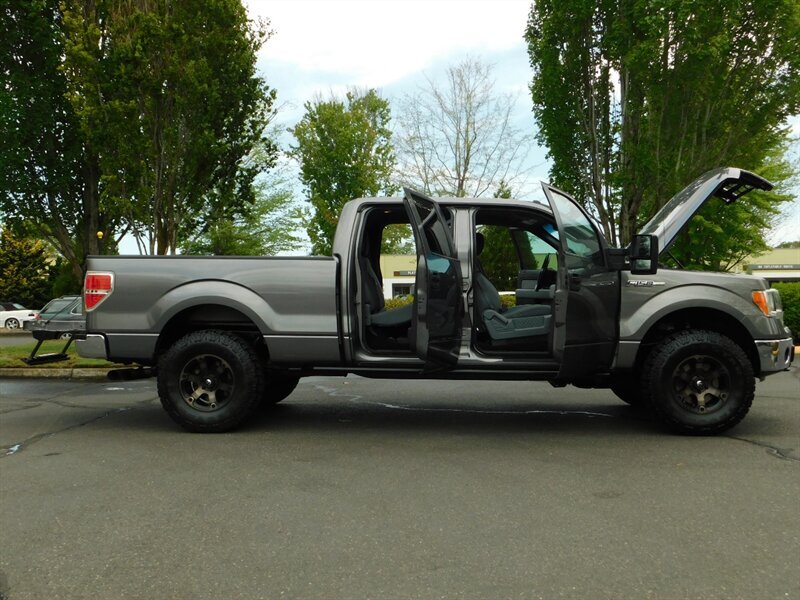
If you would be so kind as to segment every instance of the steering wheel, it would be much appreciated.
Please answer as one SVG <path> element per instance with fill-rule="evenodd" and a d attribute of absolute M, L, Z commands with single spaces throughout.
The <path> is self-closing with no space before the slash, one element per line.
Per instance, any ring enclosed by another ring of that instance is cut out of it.
<path fill-rule="evenodd" d="M 548 253 L 545 258 L 540 271 L 538 275 L 537 282 L 535 288 L 536 291 L 540 291 L 546 287 L 550 278 L 548 275 L 549 272 L 548 269 L 551 254 Z"/>

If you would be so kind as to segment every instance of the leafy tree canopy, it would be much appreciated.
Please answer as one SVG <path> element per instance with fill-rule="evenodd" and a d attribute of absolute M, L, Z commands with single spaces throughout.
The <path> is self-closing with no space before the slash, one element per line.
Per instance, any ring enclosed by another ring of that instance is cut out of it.
<path fill-rule="evenodd" d="M 300 163 L 301 178 L 314 211 L 307 221 L 307 231 L 315 254 L 330 254 L 337 224 L 344 203 L 354 198 L 378 196 L 391 190 L 390 179 L 395 162 L 391 139 L 389 103 L 374 90 L 360 91 L 350 90 L 344 99 L 332 98 L 328 100 L 317 99 L 305 104 L 305 113 L 301 121 L 292 130 L 298 144 L 292 148 L 292 154 Z"/>
<path fill-rule="evenodd" d="M 0 233 L 0 300 L 7 302 L 15 302 L 30 308 L 39 308 L 51 299 L 51 263 L 46 246 L 40 241 L 14 236 L 10 230 L 4 228 Z"/>
<path fill-rule="evenodd" d="M 296 205 L 289 178 L 284 168 L 277 168 L 258 178 L 254 184 L 255 200 L 251 207 L 238 216 L 227 216 L 223 214 L 212 217 L 205 229 L 182 244 L 181 249 L 184 254 L 213 255 L 268 256 L 295 250 L 302 244 L 297 228 L 302 219 L 301 209 Z"/>
<path fill-rule="evenodd" d="M 484 248 L 481 254 L 481 265 L 487 276 L 498 289 L 504 291 L 512 291 L 516 289 L 519 269 L 519 258 L 508 227 L 501 226 L 483 225 L 480 230 L 484 237 Z M 507 199 L 512 198 L 512 190 L 505 181 L 501 180 L 497 189 L 494 194 L 494 198 Z"/>
<path fill-rule="evenodd" d="M 216 211 L 235 214 L 242 205 L 253 200 L 251 183 L 256 174 L 273 163 L 277 151 L 262 154 L 264 163 L 241 163 L 261 138 L 276 94 L 255 73 L 256 54 L 270 34 L 265 24 L 251 24 L 240 0 L 155 0 L 145 3 L 120 3 L 109 0 L 88 3 L 77 0 L 65 2 L 66 57 L 62 70 L 67 76 L 69 100 L 78 117 L 87 144 L 97 152 L 102 203 L 123 208 L 127 223 L 138 237 L 147 239 L 148 252 L 162 254 L 175 251 L 180 240 Z"/>
<path fill-rule="evenodd" d="M 0 89 L 0 199 L 0 211 L 6 224 L 22 235 L 34 235 L 51 243 L 71 263 L 73 279 L 82 279 L 82 264 L 86 255 L 103 251 L 103 243 L 96 233 L 103 232 L 103 240 L 113 243 L 113 234 L 120 226 L 121 211 L 115 206 L 100 206 L 98 193 L 99 173 L 96 168 L 96 156 L 86 144 L 77 115 L 67 97 L 67 80 L 62 69 L 66 50 L 63 20 L 59 0 L 32 0 L 28 2 L 5 3 L 0 11 L 0 70 L 4 81 Z"/>
<path fill-rule="evenodd" d="M 213 214 L 233 219 L 244 214 L 255 200 L 254 176 L 274 163 L 278 150 L 263 137 L 264 126 L 272 112 L 275 94 L 255 72 L 256 54 L 270 34 L 266 23 L 251 23 L 240 0 L 154 0 L 146 2 L 32 0 L 5 4 L 0 12 L 0 67 L 4 80 L 0 95 L 0 212 L 9 225 L 50 241 L 71 264 L 73 280 L 81 279 L 85 255 L 114 252 L 119 237 L 131 231 L 148 253 L 174 252 L 179 242 L 203 228 Z M 246 159 L 258 143 L 266 148 L 256 160 Z"/>
<path fill-rule="evenodd" d="M 732 239 L 743 234 L 745 228 L 729 229 L 722 219 L 752 224 L 763 244 L 763 231 L 786 196 L 784 184 L 793 174 L 781 157 L 787 140 L 786 119 L 800 110 L 800 5 L 794 0 L 743 0 L 721 4 L 712 0 L 600 0 L 588 3 L 581 0 L 538 0 L 531 10 L 526 35 L 534 77 L 530 87 L 541 140 L 548 147 L 553 164 L 551 175 L 554 183 L 582 200 L 597 214 L 610 240 L 623 243 L 675 193 L 700 174 L 719 166 L 741 166 L 771 177 L 779 184 L 777 194 L 745 196 L 735 211 L 723 217 L 704 213 L 707 220 L 716 224 L 704 232 L 717 237 L 705 246 L 714 254 L 700 262 L 694 249 L 685 249 L 692 257 L 692 264 L 712 267 L 736 264 L 741 247 L 752 241 Z"/>

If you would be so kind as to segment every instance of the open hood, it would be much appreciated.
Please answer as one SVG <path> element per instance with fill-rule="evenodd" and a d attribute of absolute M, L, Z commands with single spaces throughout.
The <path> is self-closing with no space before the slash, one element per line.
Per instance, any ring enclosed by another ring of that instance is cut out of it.
<path fill-rule="evenodd" d="M 751 172 L 736 168 L 729 167 L 715 169 L 704 174 L 670 199 L 648 223 L 640 230 L 641 234 L 657 235 L 660 253 L 668 251 L 678 235 L 687 223 L 709 198 L 716 196 L 729 205 L 753 189 L 768 190 L 773 189 L 773 184 Z"/>

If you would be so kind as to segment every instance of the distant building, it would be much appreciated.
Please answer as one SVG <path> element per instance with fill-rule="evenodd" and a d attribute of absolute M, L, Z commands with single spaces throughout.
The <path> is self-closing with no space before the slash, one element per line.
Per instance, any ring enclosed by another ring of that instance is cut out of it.
<path fill-rule="evenodd" d="M 778 248 L 758 256 L 752 257 L 744 261 L 744 268 L 746 272 L 766 279 L 771 282 L 800 282 L 800 248 Z"/>
<path fill-rule="evenodd" d="M 416 255 L 380 255 L 380 267 L 383 280 L 383 286 L 384 298 L 386 299 L 413 294 L 414 285 L 416 270 Z"/>

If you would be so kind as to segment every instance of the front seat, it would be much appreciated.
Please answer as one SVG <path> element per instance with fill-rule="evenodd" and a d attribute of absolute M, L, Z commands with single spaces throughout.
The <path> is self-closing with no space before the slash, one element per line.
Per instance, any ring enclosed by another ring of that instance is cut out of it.
<path fill-rule="evenodd" d="M 361 266 L 362 282 L 363 288 L 362 297 L 366 310 L 366 324 L 382 327 L 388 327 L 409 326 L 411 321 L 413 305 L 409 304 L 391 310 L 384 310 L 385 305 L 381 283 L 368 257 L 362 255 L 359 261 Z"/>
<path fill-rule="evenodd" d="M 488 334 L 494 340 L 504 340 L 549 334 L 552 320 L 552 307 L 548 305 L 536 304 L 531 304 L 512 307 L 507 309 L 503 307 L 500 295 L 483 270 L 480 259 L 485 240 L 483 234 L 479 232 L 476 235 L 476 250 L 475 271 L 473 276 L 475 305 L 477 313 L 481 318 Z"/>

